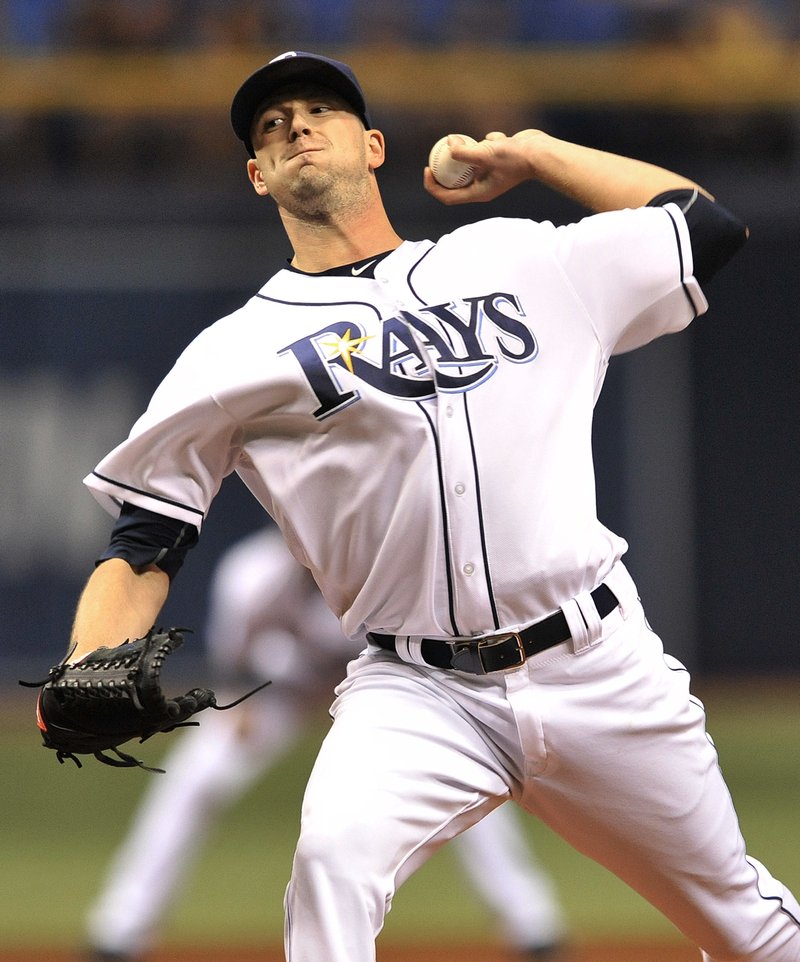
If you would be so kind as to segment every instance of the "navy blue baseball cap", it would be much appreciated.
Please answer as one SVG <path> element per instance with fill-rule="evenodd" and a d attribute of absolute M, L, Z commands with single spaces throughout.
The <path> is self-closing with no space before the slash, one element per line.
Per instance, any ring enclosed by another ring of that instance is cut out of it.
<path fill-rule="evenodd" d="M 293 82 L 310 81 L 326 86 L 346 100 L 363 122 L 366 128 L 372 128 L 363 92 L 355 74 L 349 66 L 339 61 L 316 54 L 300 51 L 289 51 L 276 57 L 245 80 L 235 95 L 231 107 L 231 123 L 238 138 L 243 141 L 251 157 L 255 156 L 251 138 L 252 123 L 259 106 L 277 89 Z"/>

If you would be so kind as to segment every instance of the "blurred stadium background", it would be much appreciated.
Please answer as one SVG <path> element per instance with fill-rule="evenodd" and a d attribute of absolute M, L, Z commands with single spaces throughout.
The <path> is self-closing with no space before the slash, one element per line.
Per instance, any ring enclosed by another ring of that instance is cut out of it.
<path fill-rule="evenodd" d="M 379 0 L 0 0 L 0 604 L 0 675 L 8 719 L 2 734 L 4 891 L 0 945 L 53 940 L 40 905 L 58 896 L 52 878 L 71 874 L 66 931 L 79 938 L 77 921 L 141 787 L 135 773 L 60 770 L 38 748 L 17 678 L 37 676 L 62 655 L 77 593 L 107 537 L 109 522 L 80 484 L 83 477 L 124 434 L 184 344 L 202 327 L 241 304 L 290 254 L 273 211 L 253 194 L 244 174 L 245 153 L 227 125 L 229 100 L 242 78 L 283 49 L 319 49 L 354 65 L 390 147 L 381 182 L 401 234 L 432 237 L 486 210 L 440 208 L 420 187 L 430 144 L 444 133 L 543 127 L 555 135 L 665 164 L 697 179 L 749 222 L 753 236 L 743 255 L 708 288 L 712 310 L 686 334 L 615 361 L 598 411 L 596 438 L 601 517 L 633 544 L 628 558 L 657 631 L 693 671 L 698 692 L 715 706 L 728 758 L 726 770 L 769 863 L 798 889 L 800 864 L 786 843 L 797 798 L 798 642 L 793 622 L 800 572 L 798 544 L 800 333 L 800 3 L 785 0 Z M 235 872 L 246 890 L 264 866 L 253 832 L 288 859 L 292 841 L 272 811 L 294 815 L 315 732 L 305 752 L 237 813 L 201 867 L 207 880 Z M 196 552 L 177 581 L 164 621 L 197 626 L 195 662 L 202 666 L 202 632 L 208 576 L 221 551 L 262 517 L 234 479 L 222 488 Z M 535 840 L 567 892 L 568 907 L 586 932 L 623 925 L 665 931 L 648 909 L 538 832 Z M 198 882 L 174 933 L 278 932 L 282 875 L 265 921 L 239 891 L 239 914 Z M 492 212 L 565 221 L 583 213 L 533 183 L 494 203 Z M 429 891 L 414 879 L 393 913 L 392 925 L 425 925 Z M 434 928 L 441 934 L 486 930 L 487 921 L 464 907 Z M 435 882 L 439 892 L 458 884 L 444 852 Z M 91 844 L 71 834 L 91 828 Z"/>

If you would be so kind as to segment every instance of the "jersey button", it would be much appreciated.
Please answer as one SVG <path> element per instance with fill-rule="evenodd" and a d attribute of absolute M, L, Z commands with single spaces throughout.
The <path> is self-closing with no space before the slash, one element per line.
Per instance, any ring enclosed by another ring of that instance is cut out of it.
<path fill-rule="evenodd" d="M 459 482 L 455 484 L 454 489 L 455 493 L 460 496 L 464 494 L 466 490 L 465 484 Z"/>
<path fill-rule="evenodd" d="M 465 575 L 470 576 L 473 574 L 475 569 L 472 563 L 469 562 L 464 565 L 462 570 Z"/>

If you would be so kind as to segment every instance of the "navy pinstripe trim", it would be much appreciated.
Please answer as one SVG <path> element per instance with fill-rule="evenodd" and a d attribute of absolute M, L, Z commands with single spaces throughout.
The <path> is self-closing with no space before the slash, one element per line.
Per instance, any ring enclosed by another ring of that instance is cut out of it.
<path fill-rule="evenodd" d="M 662 208 L 669 217 L 672 223 L 675 236 L 677 250 L 679 263 L 681 285 L 683 289 L 685 296 L 691 307 L 693 312 L 693 318 L 698 317 L 698 310 L 693 300 L 686 284 L 684 259 L 677 222 L 669 210 Z"/>
<path fill-rule="evenodd" d="M 368 302 L 347 300 L 343 301 L 319 302 L 306 302 L 290 301 L 272 297 L 258 293 L 254 296 L 266 301 L 287 306 L 300 307 L 328 307 L 351 306 L 363 306 L 371 309 L 380 320 L 381 315 L 375 305 Z"/>
<path fill-rule="evenodd" d="M 407 275 L 407 284 L 411 292 L 421 304 L 425 305 L 426 301 L 418 294 L 412 283 L 411 278 L 413 273 L 426 257 L 435 249 L 436 245 L 434 243 L 410 268 Z"/>
<path fill-rule="evenodd" d="M 462 396 L 469 438 L 474 480 L 476 488 L 476 499 L 481 546 L 481 551 L 484 565 L 486 586 L 495 630 L 499 629 L 500 625 L 493 588 L 489 563 L 488 549 L 482 505 L 480 478 L 475 449 L 474 437 L 469 412 L 468 397 L 466 393 Z"/>
<path fill-rule="evenodd" d="M 792 921 L 796 925 L 800 928 L 800 921 L 785 904 L 783 897 L 779 894 L 774 895 L 764 894 L 761 890 L 760 882 L 761 876 L 751 857 L 746 855 L 745 859 L 755 875 L 756 879 L 756 888 L 761 899 L 766 902 L 777 902 L 779 907 L 778 910 Z"/>
<path fill-rule="evenodd" d="M 468 410 L 467 395 L 462 395 L 470 444 L 471 457 L 476 494 L 476 501 L 481 544 L 481 549 L 486 581 L 486 589 L 495 629 L 499 629 L 500 625 L 491 577 L 483 511 L 479 472 L 475 450 L 474 437 Z M 421 303 L 425 303 L 411 283 L 411 274 L 434 249 L 432 246 L 411 268 L 408 275 L 408 287 Z M 448 330 L 443 333 L 448 342 L 453 346 L 452 332 Z M 450 579 L 450 560 L 448 554 L 448 579 Z"/>
<path fill-rule="evenodd" d="M 449 535 L 449 521 L 446 502 L 444 480 L 441 459 L 441 451 L 437 431 L 429 412 L 421 402 L 417 402 L 417 406 L 428 422 L 435 447 L 442 519 L 443 533 L 443 544 L 448 591 L 448 606 L 451 623 L 452 633 L 457 636 L 461 634 L 457 622 L 455 610 L 455 596 L 453 584 L 452 563 Z"/>
<path fill-rule="evenodd" d="M 449 527 L 449 520 L 447 511 L 444 480 L 441 461 L 441 453 L 437 431 L 429 413 L 422 404 L 418 404 L 430 425 L 436 453 L 438 475 L 443 526 L 443 542 L 448 590 L 448 604 L 453 634 L 457 636 L 461 634 L 455 610 L 455 595 L 453 581 L 453 561 L 450 548 Z M 422 262 L 435 248 L 435 244 L 425 251 L 420 257 L 408 270 L 406 281 L 410 291 L 420 304 L 427 305 L 427 303 L 414 288 L 411 278 L 415 270 Z M 449 331 L 444 334 L 450 340 L 451 335 Z"/>
<path fill-rule="evenodd" d="M 206 514 L 201 510 L 184 504 L 152 493 L 132 486 L 104 476 L 93 470 L 92 475 L 100 480 L 125 490 L 140 494 L 155 501 L 173 506 L 197 515 L 202 518 Z"/>

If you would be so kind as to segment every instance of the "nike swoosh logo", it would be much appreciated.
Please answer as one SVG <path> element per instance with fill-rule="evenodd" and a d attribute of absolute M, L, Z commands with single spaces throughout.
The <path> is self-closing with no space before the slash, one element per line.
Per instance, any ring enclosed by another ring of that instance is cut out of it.
<path fill-rule="evenodd" d="M 367 270 L 377 262 L 377 258 L 375 258 L 360 266 L 353 266 L 351 269 L 352 276 L 359 276 Z"/>

